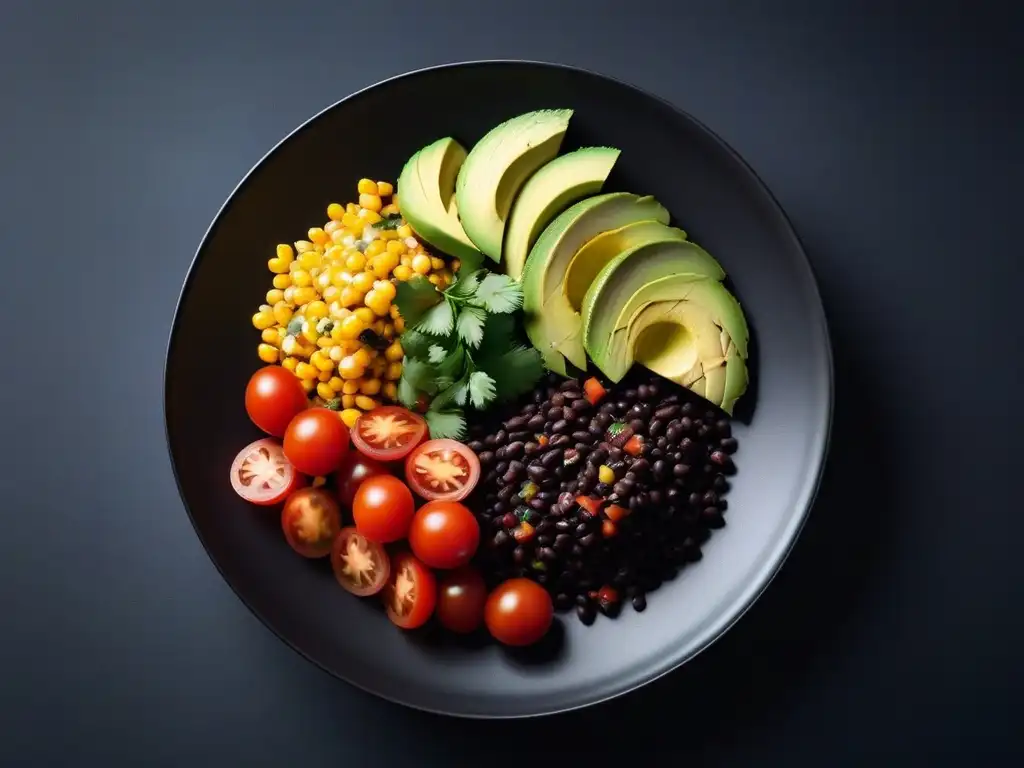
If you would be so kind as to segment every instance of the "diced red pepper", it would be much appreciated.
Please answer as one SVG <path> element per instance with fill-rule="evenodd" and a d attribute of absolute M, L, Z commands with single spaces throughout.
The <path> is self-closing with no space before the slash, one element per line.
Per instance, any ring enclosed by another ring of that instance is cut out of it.
<path fill-rule="evenodd" d="M 613 587 L 609 585 L 604 585 L 597 591 L 597 599 L 604 603 L 613 604 L 619 602 L 619 595 L 617 590 Z"/>
<path fill-rule="evenodd" d="M 608 519 L 614 523 L 617 523 L 629 515 L 628 508 L 619 505 L 613 504 L 605 508 L 604 512 Z"/>
<path fill-rule="evenodd" d="M 616 523 L 609 519 L 607 519 L 602 522 L 602 534 L 604 538 L 611 538 L 617 535 L 618 531 Z"/>
<path fill-rule="evenodd" d="M 642 437 L 638 435 L 632 435 L 622 448 L 627 453 L 635 457 L 640 456 L 642 452 L 644 444 L 644 441 Z"/>
<path fill-rule="evenodd" d="M 587 400 L 594 406 L 607 395 L 607 391 L 596 377 L 591 377 L 584 382 L 584 393 Z"/>
<path fill-rule="evenodd" d="M 581 495 L 581 496 L 576 497 L 576 503 L 578 504 L 589 513 L 594 516 L 598 515 L 604 500 L 596 497 L 590 497 Z"/>
<path fill-rule="evenodd" d="M 537 435 L 537 441 L 540 446 L 546 446 L 549 442 L 549 438 L 545 434 Z"/>
<path fill-rule="evenodd" d="M 526 543 L 533 539 L 535 535 L 535 527 L 525 521 L 522 521 L 517 528 L 513 529 L 513 537 L 517 543 Z"/>

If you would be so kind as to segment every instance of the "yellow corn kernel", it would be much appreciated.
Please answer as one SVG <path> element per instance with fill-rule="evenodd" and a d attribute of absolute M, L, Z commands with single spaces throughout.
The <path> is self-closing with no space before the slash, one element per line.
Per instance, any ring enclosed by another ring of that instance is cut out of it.
<path fill-rule="evenodd" d="M 364 368 L 369 365 L 372 359 L 368 350 L 364 347 L 360 347 L 357 351 L 352 354 L 353 359 Z"/>
<path fill-rule="evenodd" d="M 381 317 L 387 316 L 390 306 L 390 300 L 383 295 L 376 291 L 372 290 L 366 296 L 364 302 L 366 306 L 373 310 L 375 314 Z M 375 322 L 375 329 L 379 333 L 383 333 L 383 327 L 377 328 Z"/>
<path fill-rule="evenodd" d="M 341 398 L 342 406 L 346 409 L 350 409 L 354 408 L 355 404 L 355 395 L 348 394 L 344 394 Z"/>
<path fill-rule="evenodd" d="M 378 407 L 379 403 L 372 398 L 364 395 L 358 395 L 355 399 L 357 407 L 365 411 L 370 411 Z"/>
<path fill-rule="evenodd" d="M 379 238 L 370 242 L 367 246 L 365 252 L 365 256 L 369 259 L 385 251 L 387 247 L 387 243 Z"/>
<path fill-rule="evenodd" d="M 316 383 L 316 379 L 300 379 L 300 382 L 304 391 L 308 394 L 314 390 Z"/>
<path fill-rule="evenodd" d="M 304 361 L 298 363 L 295 371 L 296 375 L 303 379 L 316 379 L 319 372 L 316 367 Z"/>
<path fill-rule="evenodd" d="M 386 398 L 394 402 L 397 398 L 397 385 L 392 381 L 384 382 L 383 389 L 383 393 Z"/>
<path fill-rule="evenodd" d="M 405 265 L 398 265 L 393 270 L 393 274 L 396 279 L 403 282 L 409 280 L 412 276 L 412 272 L 409 266 Z"/>
<path fill-rule="evenodd" d="M 307 270 L 322 267 L 322 256 L 318 251 L 314 250 L 301 254 L 297 260 L 301 268 Z"/>
<path fill-rule="evenodd" d="M 431 269 L 431 261 L 429 257 L 422 253 L 417 255 L 413 258 L 412 267 L 415 272 L 421 275 L 425 275 L 429 273 Z"/>
<path fill-rule="evenodd" d="M 333 221 L 340 221 L 344 213 L 344 207 L 338 203 L 332 203 L 328 205 L 326 212 L 329 218 Z"/>
<path fill-rule="evenodd" d="M 319 227 L 313 227 L 308 230 L 308 238 L 315 245 L 324 245 L 329 241 L 329 237 L 323 229 Z"/>
<path fill-rule="evenodd" d="M 310 362 L 320 371 L 333 371 L 334 367 L 334 362 L 330 360 L 329 356 L 324 354 L 322 350 L 317 350 L 311 355 Z"/>
<path fill-rule="evenodd" d="M 354 215 L 358 214 L 359 206 L 355 203 L 351 202 L 347 203 L 345 208 L 347 213 Z"/>
<path fill-rule="evenodd" d="M 430 258 L 431 266 L 432 270 L 438 271 L 444 269 L 445 265 L 445 261 L 438 257 L 434 256 Z"/>
<path fill-rule="evenodd" d="M 318 381 L 322 383 L 328 382 L 333 375 L 333 370 L 331 371 L 319 371 L 318 376 Z"/>
<path fill-rule="evenodd" d="M 383 206 L 383 204 L 380 196 L 376 194 L 376 186 L 374 186 L 374 193 L 370 194 L 362 193 L 359 196 L 359 205 L 365 210 L 369 210 L 375 212 L 379 212 Z"/>
<path fill-rule="evenodd" d="M 395 285 L 391 282 L 387 280 L 384 280 L 374 285 L 377 293 L 382 295 L 390 302 L 395 298 L 397 291 Z"/>
<path fill-rule="evenodd" d="M 373 378 L 379 378 L 383 377 L 386 371 L 388 363 L 384 357 L 377 357 L 372 362 L 369 369 Z"/>
<path fill-rule="evenodd" d="M 394 326 L 396 333 L 400 334 L 404 332 L 405 328 L 405 322 L 403 318 L 399 317 L 395 319 Z"/>
<path fill-rule="evenodd" d="M 328 314 L 328 309 L 326 304 L 320 300 L 314 300 L 305 307 L 304 313 L 307 318 L 313 320 L 318 320 L 327 316 Z"/>
<path fill-rule="evenodd" d="M 385 324 L 383 336 L 387 341 L 393 340 L 395 336 L 395 329 L 393 324 L 388 323 Z"/>
<path fill-rule="evenodd" d="M 333 243 L 333 236 L 334 232 L 343 227 L 340 221 L 332 219 L 325 223 L 323 228 L 326 233 L 331 236 L 331 239 Z"/>
<path fill-rule="evenodd" d="M 300 334 L 297 338 L 297 342 L 307 344 L 312 347 L 316 344 L 316 342 L 320 335 L 316 326 L 316 321 L 307 320 L 303 320 Z"/>
<path fill-rule="evenodd" d="M 389 380 L 396 380 L 400 378 L 402 374 L 402 362 L 392 362 L 388 364 L 385 374 L 385 377 Z"/>
<path fill-rule="evenodd" d="M 339 323 L 341 339 L 349 340 L 356 339 L 365 328 L 365 324 L 358 315 L 358 310 L 350 315 Z"/>
<path fill-rule="evenodd" d="M 339 413 L 342 420 L 349 429 L 353 429 L 357 421 L 361 414 L 360 410 L 352 408 L 346 408 Z"/>
<path fill-rule="evenodd" d="M 282 325 L 286 325 L 291 319 L 294 313 L 293 308 L 282 299 L 273 306 L 273 316 L 276 322 Z"/>
<path fill-rule="evenodd" d="M 353 250 L 347 257 L 345 261 L 345 268 L 354 273 L 361 271 L 364 267 L 366 263 L 366 258 L 363 254 L 356 250 Z"/>
<path fill-rule="evenodd" d="M 380 232 L 378 238 L 387 241 L 393 241 L 399 238 L 395 230 L 389 230 L 385 229 Z"/>
<path fill-rule="evenodd" d="M 397 232 L 400 238 L 405 239 L 413 236 L 413 232 L 411 228 L 408 224 L 404 224 L 397 227 Z"/>
<path fill-rule="evenodd" d="M 331 360 L 337 363 L 346 355 L 345 351 L 341 345 L 337 345 L 331 347 L 328 354 Z"/>
<path fill-rule="evenodd" d="M 331 234 L 332 243 L 339 246 L 344 246 L 347 238 L 351 236 L 349 230 L 339 226 L 339 228 L 335 229 Z"/>
<path fill-rule="evenodd" d="M 262 343 L 258 345 L 258 356 L 260 360 L 266 363 L 276 363 L 278 360 L 278 349 L 270 344 Z"/>
<path fill-rule="evenodd" d="M 359 218 L 356 212 L 347 212 L 343 215 L 342 222 L 345 227 L 351 230 L 358 230 L 361 232 L 363 226 L 363 222 Z"/>
<path fill-rule="evenodd" d="M 261 333 L 261 340 L 267 344 L 276 345 L 278 341 L 278 329 L 274 327 L 264 329 Z"/>
<path fill-rule="evenodd" d="M 389 316 L 393 319 L 397 319 L 400 315 L 397 305 L 393 305 L 389 311 Z"/>
<path fill-rule="evenodd" d="M 294 336 L 287 334 L 281 343 L 281 350 L 287 355 L 295 356 L 299 354 L 299 346 Z"/>
<path fill-rule="evenodd" d="M 375 332 L 379 335 L 383 335 L 385 331 L 386 325 L 386 321 L 381 317 L 374 322 L 372 327 Z"/>
<path fill-rule="evenodd" d="M 361 272 L 352 278 L 352 287 L 359 291 L 361 293 L 365 293 L 372 289 L 374 281 L 374 275 L 369 272 Z"/>
<path fill-rule="evenodd" d="M 366 307 L 361 307 L 354 310 L 353 314 L 361 321 L 363 325 L 360 332 L 370 325 L 375 321 L 375 315 L 372 310 Z"/>
<path fill-rule="evenodd" d="M 441 277 L 437 274 L 432 274 L 428 276 L 429 282 L 435 286 L 440 286 L 441 282 Z"/>
<path fill-rule="evenodd" d="M 377 181 L 375 186 L 376 188 L 376 193 L 382 197 L 387 197 L 392 195 L 394 191 L 394 187 L 391 183 L 384 181 Z"/>
<path fill-rule="evenodd" d="M 295 251 L 300 254 L 310 250 L 314 250 L 314 244 L 306 240 L 300 240 L 294 242 Z"/>
<path fill-rule="evenodd" d="M 367 194 L 377 194 L 378 187 L 374 181 L 368 178 L 361 178 L 357 185 L 357 191 L 360 195 Z"/>
<path fill-rule="evenodd" d="M 380 221 L 382 217 L 375 211 L 368 208 L 362 208 L 359 212 L 359 218 L 365 223 L 374 224 Z"/>
<path fill-rule="evenodd" d="M 381 389 L 382 383 L 379 378 L 369 378 L 362 381 L 360 385 L 360 391 L 363 395 L 367 395 L 371 396 L 379 393 Z"/>
<path fill-rule="evenodd" d="M 325 354 L 329 354 L 329 349 L 333 347 L 335 343 L 328 333 L 319 337 L 316 342 L 317 346 L 325 350 Z"/>
<path fill-rule="evenodd" d="M 323 300 L 327 303 L 330 304 L 336 301 L 340 298 L 340 289 L 335 286 L 331 285 L 323 290 L 322 295 Z"/>
<path fill-rule="evenodd" d="M 338 288 L 345 288 L 351 281 L 351 274 L 346 271 L 341 265 L 335 265 L 330 268 L 328 272 L 330 281 L 332 285 Z"/>
<path fill-rule="evenodd" d="M 350 285 L 342 289 L 339 301 L 345 307 L 352 307 L 361 303 L 363 299 L 363 294 L 357 289 Z"/>
<path fill-rule="evenodd" d="M 267 264 L 269 271 L 275 274 L 283 274 L 289 271 L 290 262 L 285 262 L 275 257 L 268 260 Z"/>
<path fill-rule="evenodd" d="M 458 271 L 461 265 L 461 261 L 458 259 L 453 259 L 451 262 L 451 269 L 456 272 Z"/>
<path fill-rule="evenodd" d="M 342 392 L 344 381 L 340 377 L 336 376 L 332 376 L 328 383 L 332 390 L 336 393 Z"/>
<path fill-rule="evenodd" d="M 393 203 L 390 203 L 382 208 L 380 212 L 382 216 L 392 216 L 398 214 L 399 212 L 398 206 Z"/>
<path fill-rule="evenodd" d="M 284 293 L 283 289 L 273 288 L 267 292 L 265 298 L 266 303 L 272 306 L 276 304 L 284 299 Z"/>
<path fill-rule="evenodd" d="M 252 320 L 254 327 L 261 331 L 274 325 L 276 323 L 272 312 L 261 310 L 253 315 Z"/>
<path fill-rule="evenodd" d="M 358 394 L 360 387 L 360 382 L 355 380 L 347 380 L 343 382 L 343 386 L 341 391 L 345 394 L 353 395 Z"/>
<path fill-rule="evenodd" d="M 414 254 L 408 252 L 400 257 L 400 264 L 405 267 L 409 268 L 411 274 L 411 269 L 412 261 Z"/>
<path fill-rule="evenodd" d="M 342 359 L 338 365 L 338 372 L 342 378 L 350 380 L 361 378 L 365 370 L 364 366 L 359 365 L 351 354 Z"/>
<path fill-rule="evenodd" d="M 299 361 L 296 357 L 286 356 L 281 362 L 282 367 L 292 372 L 294 372 Z"/>
<path fill-rule="evenodd" d="M 273 279 L 272 283 L 275 289 L 279 289 L 284 290 L 291 286 L 292 282 L 289 274 L 276 274 Z"/>
<path fill-rule="evenodd" d="M 295 256 L 292 246 L 286 243 L 281 243 L 276 246 L 276 257 L 284 261 L 290 262 Z"/>
<path fill-rule="evenodd" d="M 331 266 L 337 264 L 343 263 L 346 251 L 341 245 L 335 244 L 328 248 L 323 257 L 323 266 Z"/>
<path fill-rule="evenodd" d="M 400 341 L 394 341 L 385 351 L 384 356 L 387 361 L 392 362 L 401 361 L 404 355 L 404 353 Z"/>
<path fill-rule="evenodd" d="M 325 400 L 329 401 L 334 398 L 334 392 L 327 383 L 319 382 L 316 388 L 317 394 Z"/>
<path fill-rule="evenodd" d="M 390 253 L 400 256 L 406 252 L 407 247 L 403 241 L 396 239 L 396 240 L 387 241 L 386 250 Z"/>
<path fill-rule="evenodd" d="M 298 269 L 292 273 L 292 280 L 294 285 L 298 287 L 308 287 L 312 285 L 312 277 L 309 272 L 301 269 Z"/>
<path fill-rule="evenodd" d="M 608 465 L 600 465 L 598 472 L 598 478 L 601 483 L 611 484 L 615 482 L 615 472 Z"/>
<path fill-rule="evenodd" d="M 306 287 L 297 287 L 294 294 L 294 302 L 300 306 L 310 303 L 318 298 L 318 294 L 314 288 L 308 286 Z"/>

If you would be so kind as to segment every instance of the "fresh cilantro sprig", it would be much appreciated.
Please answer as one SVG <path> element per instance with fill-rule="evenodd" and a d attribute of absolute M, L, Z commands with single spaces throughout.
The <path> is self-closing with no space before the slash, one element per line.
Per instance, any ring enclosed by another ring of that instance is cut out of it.
<path fill-rule="evenodd" d="M 395 303 L 407 327 L 400 339 L 404 350 L 403 373 L 398 386 L 398 398 L 406 407 L 415 408 L 426 398 L 431 402 L 425 415 L 432 437 L 459 439 L 465 435 L 466 419 L 464 413 L 465 408 L 484 409 L 495 402 L 512 399 L 529 390 L 543 374 L 543 364 L 537 351 L 514 341 L 515 324 L 511 314 L 522 306 L 523 296 L 517 283 L 506 276 L 468 267 L 464 262 L 454 283 L 442 292 L 420 276 L 398 284 Z"/>

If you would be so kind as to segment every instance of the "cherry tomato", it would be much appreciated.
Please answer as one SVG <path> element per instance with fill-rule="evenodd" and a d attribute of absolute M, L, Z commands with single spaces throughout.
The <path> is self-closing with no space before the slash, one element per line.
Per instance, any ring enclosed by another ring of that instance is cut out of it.
<path fill-rule="evenodd" d="M 439 587 L 438 603 L 436 611 L 438 619 L 443 626 L 451 631 L 464 634 L 472 632 L 483 623 L 485 605 L 487 598 L 487 589 L 481 574 L 474 568 L 467 566 L 451 572 L 444 577 Z"/>
<path fill-rule="evenodd" d="M 336 475 L 336 480 L 339 499 L 345 507 L 351 508 L 354 502 L 355 493 L 362 482 L 370 477 L 389 474 L 387 468 L 380 463 L 366 457 L 356 451 L 349 451 Z"/>
<path fill-rule="evenodd" d="M 546 634 L 553 620 L 553 606 L 549 593 L 534 581 L 524 578 L 514 578 L 501 583 L 488 597 L 485 607 L 485 622 L 490 632 L 498 641 L 511 646 L 521 646 L 533 644 Z"/>
<path fill-rule="evenodd" d="M 349 448 L 349 437 L 348 430 L 337 413 L 326 408 L 315 407 L 306 410 L 294 417 L 285 431 L 283 446 L 284 453 L 297 470 L 308 475 L 327 475 L 338 469 Z"/>
<path fill-rule="evenodd" d="M 231 466 L 230 475 L 232 486 L 236 493 L 248 502 L 259 505 L 273 505 L 281 502 L 291 493 L 303 484 L 303 479 L 285 457 L 280 444 L 271 438 L 263 438 L 248 445 L 235 458 Z"/>
<path fill-rule="evenodd" d="M 250 418 L 257 427 L 271 435 L 278 437 L 283 436 L 290 421 L 299 413 L 306 409 L 308 404 L 307 397 L 298 378 L 291 372 L 277 365 L 268 365 L 256 371 L 248 382 L 245 393 L 245 407 Z"/>
<path fill-rule="evenodd" d="M 290 495 L 284 505 L 281 518 L 285 537 L 290 546 L 299 554 L 308 558 L 320 558 L 328 555 L 341 528 L 339 507 L 334 498 L 324 490 L 317 488 L 303 488 Z"/>
<path fill-rule="evenodd" d="M 382 543 L 389 543 L 405 537 L 408 532 L 414 513 L 414 504 L 411 492 L 401 480 L 391 475 L 380 475 L 363 481 L 356 492 L 353 505 L 353 518 L 358 531 L 373 540 Z"/>
<path fill-rule="evenodd" d="M 479 524 L 470 510 L 459 502 L 433 501 L 425 504 L 416 512 L 408 532 L 409 543 L 415 555 L 430 567 L 442 569 L 452 569 L 467 564 L 475 553 L 479 543 L 480 531 Z"/>
<path fill-rule="evenodd" d="M 413 629 L 421 626 L 432 616 L 437 600 L 437 586 L 435 576 L 424 564 L 408 553 L 402 553 L 395 558 L 392 564 L 389 580 L 381 595 L 390 620 L 402 629 Z"/>
<path fill-rule="evenodd" d="M 352 527 L 346 527 L 337 535 L 331 550 L 331 563 L 337 581 L 347 591 L 361 597 L 377 593 L 384 587 L 390 574 L 390 561 L 382 546 L 368 539 Z"/>
<path fill-rule="evenodd" d="M 474 488 L 480 476 L 480 464 L 476 454 L 465 445 L 454 440 L 438 439 L 424 442 L 413 450 L 406 462 L 406 478 L 411 488 L 424 499 L 454 501 L 465 498 Z"/>
<path fill-rule="evenodd" d="M 405 458 L 422 440 L 427 431 L 426 422 L 422 417 L 398 406 L 383 406 L 363 414 L 357 420 L 352 432 L 352 440 L 356 448 L 365 455 L 371 458 L 387 462 Z"/>

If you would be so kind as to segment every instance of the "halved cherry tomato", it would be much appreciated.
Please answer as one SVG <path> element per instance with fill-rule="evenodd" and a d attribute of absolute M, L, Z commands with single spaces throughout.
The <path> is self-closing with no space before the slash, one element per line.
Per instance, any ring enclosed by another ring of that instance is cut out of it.
<path fill-rule="evenodd" d="M 427 431 L 426 421 L 420 416 L 399 406 L 383 406 L 359 416 L 351 433 L 352 440 L 356 448 L 366 456 L 381 461 L 396 461 L 405 457 L 420 443 Z"/>
<path fill-rule="evenodd" d="M 337 473 L 336 478 L 339 499 L 344 506 L 351 508 L 354 502 L 355 493 L 362 482 L 370 477 L 389 474 L 387 469 L 381 464 L 364 456 L 356 451 L 350 451 L 347 455 Z"/>
<path fill-rule="evenodd" d="M 382 543 L 394 542 L 406 536 L 413 518 L 415 509 L 412 494 L 408 488 L 400 479 L 390 475 L 381 475 L 364 480 L 356 492 L 353 505 L 353 518 L 358 531 L 373 540 Z"/>
<path fill-rule="evenodd" d="M 489 596 L 485 608 L 485 622 L 493 637 L 506 645 L 515 646 L 531 645 L 546 634 L 553 620 L 553 605 L 549 593 L 537 583 L 525 578 L 512 578 L 499 585 Z"/>
<path fill-rule="evenodd" d="M 293 417 L 307 408 L 307 397 L 298 378 L 291 372 L 277 365 L 269 365 L 257 370 L 250 379 L 245 390 L 245 407 L 250 418 L 257 427 L 273 436 L 282 437 Z"/>
<path fill-rule="evenodd" d="M 415 555 L 430 567 L 442 569 L 452 569 L 467 564 L 477 550 L 480 537 L 479 523 L 471 511 L 461 503 L 448 501 L 431 501 L 422 506 L 416 513 L 408 530 L 409 543 Z"/>
<path fill-rule="evenodd" d="M 283 444 L 284 453 L 298 471 L 313 476 L 330 474 L 338 469 L 349 448 L 349 432 L 337 413 L 327 408 L 313 407 L 300 413 L 291 420 L 285 432 Z"/>
<path fill-rule="evenodd" d="M 320 558 L 328 555 L 341 528 L 339 507 L 334 498 L 324 490 L 316 488 L 303 488 L 290 495 L 284 505 L 281 518 L 283 531 L 288 544 L 299 554 L 308 558 Z"/>
<path fill-rule="evenodd" d="M 456 633 L 471 633 L 483 622 L 485 605 L 487 598 L 487 589 L 481 574 L 474 568 L 467 566 L 451 572 L 443 578 L 439 588 L 439 595 L 436 611 L 438 619 L 442 626 Z"/>
<path fill-rule="evenodd" d="M 577 503 L 592 516 L 597 516 L 603 503 L 602 499 L 595 497 L 580 496 L 576 497 L 576 503 Z"/>
<path fill-rule="evenodd" d="M 596 405 L 602 399 L 606 396 L 607 391 L 597 378 L 591 377 L 584 382 L 584 394 L 586 398 L 592 405 Z"/>
<path fill-rule="evenodd" d="M 236 493 L 248 502 L 263 506 L 277 504 L 302 485 L 304 480 L 286 458 L 279 443 L 271 438 L 264 438 L 247 445 L 235 458 L 231 466 L 230 475 L 232 486 Z"/>
<path fill-rule="evenodd" d="M 480 463 L 475 453 L 464 444 L 448 439 L 427 440 L 414 449 L 406 461 L 406 478 L 412 490 L 424 499 L 454 501 L 465 498 L 477 484 L 480 474 Z"/>
<path fill-rule="evenodd" d="M 402 553 L 397 556 L 392 564 L 390 577 L 382 595 L 388 617 L 395 624 L 404 629 L 412 629 L 423 625 L 433 613 L 437 602 L 437 584 L 433 573 L 420 561 L 408 553 Z"/>
<path fill-rule="evenodd" d="M 386 583 L 390 574 L 390 560 L 381 545 L 368 539 L 351 526 L 342 529 L 334 542 L 331 552 L 331 562 L 336 579 L 345 590 L 360 597 L 374 594 L 380 591 Z"/>

